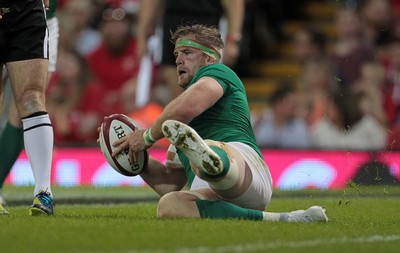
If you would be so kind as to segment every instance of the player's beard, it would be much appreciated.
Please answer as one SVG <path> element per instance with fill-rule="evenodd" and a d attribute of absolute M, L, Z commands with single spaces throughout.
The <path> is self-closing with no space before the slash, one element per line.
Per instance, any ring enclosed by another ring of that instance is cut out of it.
<path fill-rule="evenodd" d="M 178 80 L 178 82 L 179 86 L 183 88 L 184 89 L 186 89 L 188 86 L 193 77 L 193 76 L 189 77 L 183 78 L 178 77 L 179 82 Z"/>
<path fill-rule="evenodd" d="M 187 82 L 181 83 L 180 81 L 179 86 L 182 87 L 184 89 L 186 89 L 189 84 L 189 82 Z"/>

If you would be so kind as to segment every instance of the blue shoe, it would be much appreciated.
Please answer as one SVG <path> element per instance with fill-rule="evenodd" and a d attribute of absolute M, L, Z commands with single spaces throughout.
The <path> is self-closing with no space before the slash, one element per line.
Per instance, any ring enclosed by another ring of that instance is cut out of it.
<path fill-rule="evenodd" d="M 39 192 L 35 197 L 33 201 L 33 203 L 29 210 L 29 215 L 34 216 L 38 216 L 43 214 L 52 215 L 54 214 L 54 203 L 53 198 L 52 198 L 50 193 L 46 191 L 39 191 Z"/>

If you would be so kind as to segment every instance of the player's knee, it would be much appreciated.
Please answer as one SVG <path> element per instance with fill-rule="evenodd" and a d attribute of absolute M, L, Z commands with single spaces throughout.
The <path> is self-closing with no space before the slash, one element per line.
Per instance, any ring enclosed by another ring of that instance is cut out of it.
<path fill-rule="evenodd" d="M 185 203 L 189 200 L 186 199 L 188 198 L 187 194 L 181 192 L 175 191 L 176 192 L 171 192 L 161 197 L 158 204 L 157 211 L 157 216 L 161 218 L 168 218 L 185 217 L 188 215 L 184 213 L 186 209 L 185 207 Z"/>
<path fill-rule="evenodd" d="M 22 94 L 17 94 L 16 99 L 16 104 L 19 111 L 25 112 L 25 116 L 39 111 L 45 111 L 45 108 L 44 95 L 39 89 L 31 88 L 33 89 L 29 89 L 25 90 Z"/>
<path fill-rule="evenodd" d="M 161 218 L 167 218 L 176 217 L 176 206 L 179 201 L 177 195 L 178 192 L 170 192 L 160 198 L 157 209 L 157 216 Z"/>

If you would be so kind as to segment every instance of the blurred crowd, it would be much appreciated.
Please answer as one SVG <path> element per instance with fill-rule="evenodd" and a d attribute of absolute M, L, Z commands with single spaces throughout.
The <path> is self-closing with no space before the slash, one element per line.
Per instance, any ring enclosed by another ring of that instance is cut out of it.
<path fill-rule="evenodd" d="M 400 149 L 400 0 L 349 0 L 337 2 L 333 23 L 335 31 L 333 36 L 311 25 L 302 25 L 291 39 L 293 58 L 301 65 L 301 76 L 295 79 L 282 80 L 272 94 L 268 94 L 263 110 L 255 111 L 251 114 L 257 141 L 261 146 L 267 148 L 306 149 L 338 149 L 371 150 Z M 138 81 L 143 53 L 141 48 L 142 38 L 138 34 L 138 22 L 142 4 L 141 0 L 60 0 L 57 13 L 60 26 L 60 35 L 58 59 L 56 71 L 51 78 L 47 92 L 47 103 L 54 127 L 56 145 L 96 145 L 97 129 L 104 116 L 114 113 L 125 113 L 145 127 L 150 126 L 165 105 L 176 95 L 160 78 L 160 69 L 157 60 L 157 52 L 153 54 L 151 70 L 148 74 L 151 81 L 148 99 L 145 104 L 137 104 Z M 273 48 L 286 39 L 281 27 L 285 19 L 306 19 L 303 9 L 307 2 L 316 0 L 287 1 L 273 0 L 246 0 L 245 6 L 239 56 L 230 64 L 240 76 L 251 76 L 248 63 L 254 58 L 278 57 L 270 53 L 260 54 L 264 48 Z M 160 13 L 157 17 L 162 21 Z"/>
<path fill-rule="evenodd" d="M 337 1 L 333 20 L 334 34 L 329 34 L 317 28 L 319 24 L 301 26 L 296 32 L 291 41 L 293 56 L 302 68 L 299 79 L 290 79 L 280 85 L 267 100 L 265 109 L 255 112 L 252 118 L 258 142 L 262 147 L 281 148 L 367 150 L 375 151 L 400 149 L 400 119 L 399 109 L 400 102 L 398 90 L 400 85 L 400 0 L 348 0 L 346 1 Z"/>
<path fill-rule="evenodd" d="M 52 75 L 47 92 L 47 103 L 54 127 L 56 145 L 96 145 L 97 129 L 105 116 L 115 113 L 133 114 L 140 110 L 146 109 L 150 119 L 161 111 L 161 105 L 152 104 L 145 108 L 138 108 L 135 101 L 136 85 L 140 67 L 140 58 L 137 52 L 136 26 L 140 2 L 132 0 L 126 1 L 67 0 L 59 1 L 57 15 L 60 26 L 60 32 L 59 49 L 56 72 Z M 151 122 L 140 122 L 145 126 Z M 154 75 L 155 71 L 149 74 Z"/>

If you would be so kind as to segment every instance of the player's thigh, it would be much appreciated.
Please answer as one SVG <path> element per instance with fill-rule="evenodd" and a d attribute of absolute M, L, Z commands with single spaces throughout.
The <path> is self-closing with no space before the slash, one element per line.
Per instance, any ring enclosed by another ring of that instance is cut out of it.
<path fill-rule="evenodd" d="M 241 158 L 246 163 L 245 170 L 245 175 L 243 179 L 241 187 L 240 195 L 237 197 L 229 199 L 229 202 L 245 208 L 255 209 L 260 210 L 264 210 L 267 206 L 270 201 L 272 194 L 272 178 L 268 167 L 260 156 L 249 146 L 242 143 L 232 142 L 227 145 L 240 153 Z"/>

